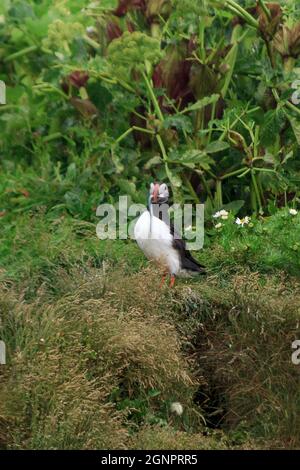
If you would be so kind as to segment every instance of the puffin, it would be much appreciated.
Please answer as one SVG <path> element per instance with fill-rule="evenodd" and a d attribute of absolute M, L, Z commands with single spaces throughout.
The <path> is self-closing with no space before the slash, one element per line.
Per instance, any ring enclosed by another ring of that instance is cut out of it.
<path fill-rule="evenodd" d="M 148 259 L 153 261 L 164 269 L 164 274 L 162 278 L 161 285 L 163 285 L 168 274 L 170 275 L 170 287 L 174 286 L 176 277 L 183 277 L 206 274 L 205 267 L 193 258 L 191 254 L 186 247 L 185 241 L 181 239 L 174 229 L 173 225 L 167 217 L 162 216 L 168 208 L 169 192 L 166 183 L 151 183 L 148 200 L 147 210 L 142 213 L 135 224 L 134 231 L 134 237 L 139 247 Z"/>

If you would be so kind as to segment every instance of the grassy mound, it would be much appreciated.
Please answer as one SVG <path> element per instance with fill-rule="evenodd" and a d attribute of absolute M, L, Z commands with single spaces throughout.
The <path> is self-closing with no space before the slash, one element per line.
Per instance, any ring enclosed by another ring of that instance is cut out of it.
<path fill-rule="evenodd" d="M 179 398 L 185 403 L 190 403 L 193 395 L 193 380 L 186 360 L 180 350 L 180 342 L 173 326 L 155 316 L 149 317 L 140 309 L 132 306 L 122 312 L 112 307 L 109 301 L 105 300 L 106 294 L 105 280 L 94 275 L 89 280 L 81 279 L 82 285 L 58 300 L 49 301 L 46 294 L 41 291 L 36 299 L 26 304 L 22 298 L 12 298 L 9 292 L 1 296 L 2 336 L 7 344 L 9 363 L 3 374 L 1 382 L 1 407 L 0 416 L 9 430 L 3 442 L 4 446 L 16 448 L 104 448 L 125 447 L 127 432 L 123 420 L 128 419 L 137 424 L 142 420 L 143 408 L 158 410 L 169 401 Z"/>
<path fill-rule="evenodd" d="M 7 345 L 7 365 L 0 368 L 0 447 L 5 448 L 45 449 L 63 448 L 231 448 L 298 448 L 300 431 L 299 414 L 299 370 L 291 361 L 291 345 L 299 331 L 299 279 L 292 276 L 299 262 L 295 241 L 298 231 L 299 217 L 291 218 L 284 212 L 234 234 L 237 229 L 231 221 L 208 239 L 201 256 L 208 269 L 208 275 L 198 280 L 178 280 L 175 289 L 160 288 L 160 274 L 152 264 L 147 265 L 142 254 L 132 242 L 99 241 L 95 236 L 93 224 L 41 211 L 29 212 L 12 219 L 2 232 L 1 257 L 0 337 Z M 179 417 L 171 411 L 171 402 L 181 402 L 184 413 Z M 274 227 L 279 236 L 266 242 Z M 290 240 L 283 241 L 288 231 Z M 261 255 L 254 249 L 261 246 Z"/>

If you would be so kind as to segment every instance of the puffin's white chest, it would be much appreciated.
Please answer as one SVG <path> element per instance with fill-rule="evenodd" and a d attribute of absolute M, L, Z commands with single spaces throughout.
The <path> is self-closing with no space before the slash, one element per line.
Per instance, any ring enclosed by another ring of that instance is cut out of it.
<path fill-rule="evenodd" d="M 145 211 L 139 218 L 136 223 L 134 230 L 134 236 L 139 246 L 149 260 L 153 260 L 165 268 L 168 269 L 171 274 L 177 274 L 180 270 L 180 260 L 179 253 L 173 247 L 173 238 L 170 232 L 168 225 L 156 217 L 152 217 L 151 234 L 150 231 L 150 215 L 149 211 Z"/>

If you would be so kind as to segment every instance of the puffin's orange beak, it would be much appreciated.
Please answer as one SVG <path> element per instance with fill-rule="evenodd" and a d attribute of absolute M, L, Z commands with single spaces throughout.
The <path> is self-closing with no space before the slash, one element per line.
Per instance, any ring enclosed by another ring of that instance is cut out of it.
<path fill-rule="evenodd" d="M 153 203 L 157 203 L 158 201 L 159 189 L 159 185 L 160 184 L 156 183 L 155 182 L 153 191 L 152 196 L 152 201 Z"/>

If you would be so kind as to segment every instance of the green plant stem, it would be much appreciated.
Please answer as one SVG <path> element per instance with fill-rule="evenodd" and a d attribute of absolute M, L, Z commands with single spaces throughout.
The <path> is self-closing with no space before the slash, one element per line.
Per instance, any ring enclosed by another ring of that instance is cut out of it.
<path fill-rule="evenodd" d="M 273 173 L 277 174 L 276 170 L 265 168 L 257 168 L 256 166 L 255 171 L 260 172 L 272 173 L 275 174 Z"/>
<path fill-rule="evenodd" d="M 218 179 L 218 178 L 212 171 L 207 169 L 206 172 L 206 173 L 212 177 L 214 179 Z"/>
<path fill-rule="evenodd" d="M 273 47 L 271 43 L 269 41 L 265 40 L 265 44 L 266 44 L 267 51 L 271 64 L 272 68 L 275 69 L 276 67 L 276 60 L 275 60 Z"/>
<path fill-rule="evenodd" d="M 203 183 L 205 189 L 211 201 L 213 201 L 213 196 L 210 188 L 208 184 L 204 174 L 202 172 L 201 176 L 200 176 Z"/>
<path fill-rule="evenodd" d="M 40 83 L 42 84 L 38 84 L 33 87 L 33 90 L 36 90 L 42 92 L 56 93 L 66 100 L 70 99 L 69 98 L 69 96 L 67 95 L 61 90 L 53 85 L 49 83 Z"/>
<path fill-rule="evenodd" d="M 296 113 L 300 116 L 300 109 L 295 106 L 295 105 L 288 101 L 286 103 L 285 101 L 285 106 L 291 110 Z"/>
<path fill-rule="evenodd" d="M 134 131 L 137 131 L 142 132 L 148 134 L 155 135 L 155 132 L 147 129 L 136 126 L 132 126 L 132 127 L 128 129 L 120 136 L 116 139 L 115 143 L 119 143 L 123 140 L 130 134 Z"/>
<path fill-rule="evenodd" d="M 256 198 L 258 205 L 260 215 L 261 214 L 263 213 L 262 203 L 260 194 L 256 179 L 255 172 L 252 168 L 251 173 L 251 177 L 254 190 Z"/>
<path fill-rule="evenodd" d="M 211 141 L 213 129 L 213 122 L 215 118 L 216 110 L 216 103 L 215 101 L 212 105 L 211 118 L 209 122 L 209 131 L 208 136 L 207 143 L 208 145 Z"/>
<path fill-rule="evenodd" d="M 292 111 L 296 113 L 300 116 L 300 109 L 296 106 L 290 102 L 288 101 L 285 102 L 281 104 L 285 105 L 284 106 L 288 108 Z M 281 102 L 280 97 L 277 90 L 274 87 L 272 90 L 273 96 L 274 96 L 277 103 L 280 104 Z"/>
<path fill-rule="evenodd" d="M 151 35 L 153 38 L 160 39 L 161 37 L 161 31 L 160 24 L 157 22 L 152 22 L 151 25 Z"/>
<path fill-rule="evenodd" d="M 88 44 L 92 47 L 97 51 L 99 51 L 101 48 L 100 44 L 86 35 L 84 35 L 83 38 L 86 42 Z"/>
<path fill-rule="evenodd" d="M 248 174 L 251 170 L 250 168 L 247 168 L 244 172 L 237 176 L 238 178 L 242 178 Z"/>
<path fill-rule="evenodd" d="M 289 74 L 290 73 L 292 72 L 295 66 L 296 60 L 294 57 L 287 57 L 285 58 L 284 59 L 284 71 Z"/>
<path fill-rule="evenodd" d="M 52 141 L 58 139 L 62 137 L 62 134 L 59 132 L 55 132 L 57 133 L 54 133 L 50 135 L 45 136 L 42 140 L 43 140 L 43 143 L 51 142 Z"/>
<path fill-rule="evenodd" d="M 228 9 L 232 9 L 242 18 L 251 26 L 252 26 L 257 29 L 259 28 L 259 22 L 250 14 L 236 2 L 232 0 L 227 0 L 224 5 L 230 8 Z"/>
<path fill-rule="evenodd" d="M 206 56 L 205 47 L 205 25 L 202 17 L 200 17 L 199 22 L 199 49 L 201 61 L 204 63 L 205 61 Z"/>
<path fill-rule="evenodd" d="M 240 169 L 233 171 L 220 177 L 220 180 L 224 180 L 233 176 L 235 176 L 245 172 L 248 169 L 246 168 L 240 168 Z"/>
<path fill-rule="evenodd" d="M 152 102 L 156 112 L 157 116 L 160 120 L 162 122 L 164 121 L 164 117 L 161 110 L 158 102 L 153 90 L 153 88 L 145 72 L 141 72 L 143 77 L 147 88 Z"/>
<path fill-rule="evenodd" d="M 251 187 L 250 196 L 252 212 L 255 213 L 259 212 L 258 211 L 257 200 L 255 191 L 254 186 L 252 180 L 251 183 Z"/>
<path fill-rule="evenodd" d="M 7 63 L 14 60 L 26 55 L 30 54 L 30 53 L 35 51 L 39 48 L 36 46 L 32 46 L 25 48 L 12 54 L 3 59 L 4 63 Z"/>
<path fill-rule="evenodd" d="M 176 188 L 174 186 L 172 182 L 172 174 L 169 168 L 168 163 L 168 158 L 166 150 L 164 144 L 160 135 L 158 134 L 156 134 L 156 139 L 160 148 L 162 155 L 164 163 L 167 176 L 170 181 L 172 186 L 173 186 L 174 193 L 176 192 Z"/>
<path fill-rule="evenodd" d="M 258 0 L 258 3 L 267 17 L 270 22 L 272 19 L 271 13 L 269 9 L 264 2 L 264 0 Z"/>
<path fill-rule="evenodd" d="M 183 174 L 183 178 L 186 185 L 190 193 L 190 194 L 194 200 L 196 204 L 199 204 L 200 202 L 199 198 L 196 193 L 187 175 Z"/>
<path fill-rule="evenodd" d="M 168 158 L 166 150 L 160 135 L 158 134 L 157 133 L 156 138 L 162 153 L 163 159 L 166 165 L 167 165 Z"/>
<path fill-rule="evenodd" d="M 222 189 L 222 182 L 219 178 L 216 182 L 216 194 L 217 204 L 219 208 L 221 208 L 223 204 Z"/>
<path fill-rule="evenodd" d="M 226 73 L 225 77 L 225 81 L 222 89 L 221 94 L 223 98 L 226 96 L 230 83 L 232 79 L 233 73 L 237 58 L 238 48 L 238 42 L 242 29 L 241 25 L 237 25 L 233 30 L 231 38 L 231 42 L 233 45 L 231 49 L 227 55 L 225 59 L 225 61 L 229 66 L 230 67 L 228 72 Z"/>
<path fill-rule="evenodd" d="M 257 180 L 258 188 L 260 193 L 263 206 L 265 206 L 266 202 L 266 198 L 265 198 L 262 185 L 261 180 L 261 178 L 258 178 Z"/>

